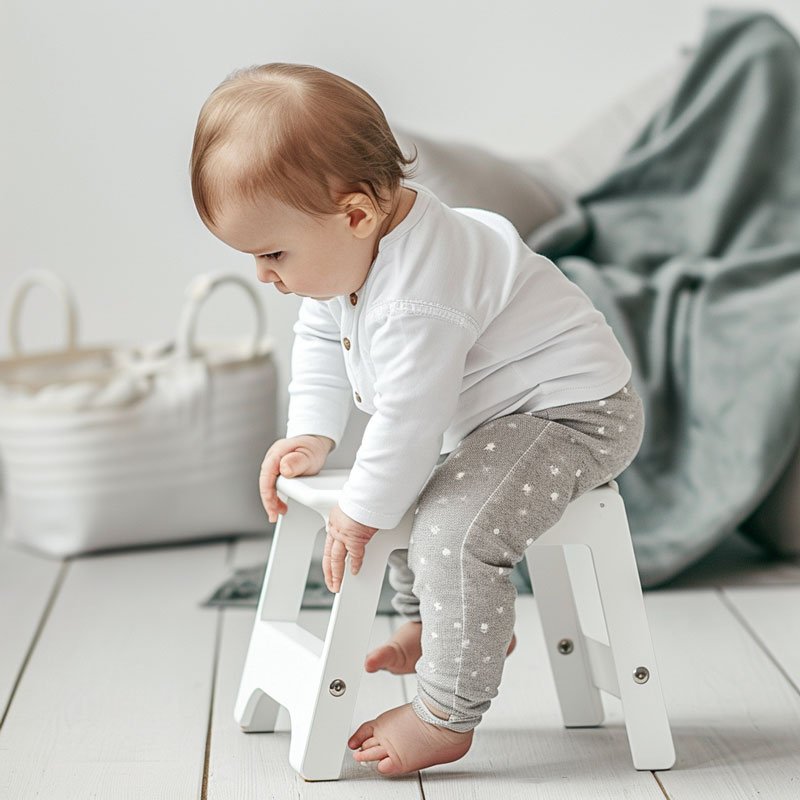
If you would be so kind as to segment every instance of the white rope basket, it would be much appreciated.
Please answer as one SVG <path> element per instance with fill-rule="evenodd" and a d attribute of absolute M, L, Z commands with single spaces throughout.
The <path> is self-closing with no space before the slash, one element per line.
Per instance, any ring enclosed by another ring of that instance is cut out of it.
<path fill-rule="evenodd" d="M 235 273 L 200 274 L 190 283 L 175 340 L 132 347 L 77 348 L 77 308 L 68 287 L 56 273 L 34 269 L 22 275 L 11 289 L 10 340 L 13 357 L 0 361 L 0 461 L 5 502 L 5 535 L 8 540 L 56 557 L 120 547 L 235 534 L 266 532 L 270 524 L 258 493 L 259 468 L 266 451 L 276 438 L 277 379 L 272 339 L 263 337 L 264 311 L 257 294 L 247 281 Z M 213 291 L 226 282 L 243 287 L 256 308 L 257 328 L 252 338 L 196 346 L 194 339 L 199 308 Z M 68 343 L 63 351 L 22 355 L 17 330 L 25 294 L 36 283 L 51 288 L 64 299 L 68 318 Z"/>

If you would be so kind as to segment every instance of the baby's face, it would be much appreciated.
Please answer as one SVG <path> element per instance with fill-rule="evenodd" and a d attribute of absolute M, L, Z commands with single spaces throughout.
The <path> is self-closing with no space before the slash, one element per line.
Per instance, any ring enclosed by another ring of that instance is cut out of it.
<path fill-rule="evenodd" d="M 257 277 L 262 282 L 273 283 L 278 291 L 325 300 L 340 295 L 348 295 L 362 286 L 371 265 L 377 225 L 365 218 L 363 212 L 356 210 L 317 219 L 270 196 L 264 196 L 255 203 L 232 201 L 223 209 L 216 225 L 209 228 L 217 238 L 237 250 L 251 254 L 255 257 Z"/>

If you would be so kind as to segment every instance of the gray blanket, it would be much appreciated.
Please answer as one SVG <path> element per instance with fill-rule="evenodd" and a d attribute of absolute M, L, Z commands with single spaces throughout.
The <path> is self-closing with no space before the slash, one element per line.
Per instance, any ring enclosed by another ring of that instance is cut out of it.
<path fill-rule="evenodd" d="M 645 404 L 646 428 L 640 454 L 617 481 L 625 501 L 643 586 L 651 587 L 670 579 L 737 528 L 760 503 L 798 446 L 800 429 L 800 49 L 794 37 L 769 13 L 714 8 L 708 13 L 703 40 L 673 96 L 657 111 L 608 177 L 526 240 L 530 247 L 551 257 L 605 315 L 633 364 L 633 381 Z"/>

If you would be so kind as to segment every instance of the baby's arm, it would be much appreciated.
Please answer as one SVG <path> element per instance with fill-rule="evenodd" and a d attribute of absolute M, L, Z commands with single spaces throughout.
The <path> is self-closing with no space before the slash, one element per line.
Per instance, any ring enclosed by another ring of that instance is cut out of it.
<path fill-rule="evenodd" d="M 327 437 L 333 442 L 332 449 L 340 443 L 352 407 L 351 388 L 345 367 L 339 326 L 325 303 L 304 297 L 293 330 L 295 334 L 291 357 L 291 380 L 288 387 L 289 401 L 288 408 L 287 437 L 309 434 Z"/>
<path fill-rule="evenodd" d="M 455 310 L 420 303 L 397 301 L 376 312 L 376 318 L 366 320 L 371 329 L 370 352 L 376 372 L 374 403 L 376 410 L 367 423 L 356 459 L 341 493 L 339 505 L 345 514 L 364 525 L 385 529 L 395 527 L 423 487 L 439 457 L 444 432 L 452 422 L 460 397 L 467 355 L 479 334 L 478 324 L 470 317 Z"/>
<path fill-rule="evenodd" d="M 292 379 L 289 385 L 289 400 L 287 436 L 272 443 L 262 462 L 259 479 L 262 502 L 271 522 L 287 510 L 286 503 L 279 498 L 276 489 L 277 477 L 282 474 L 288 477 L 318 473 L 329 453 L 339 442 L 343 434 L 351 406 L 349 384 L 339 343 L 339 328 L 327 307 L 316 300 L 304 297 L 294 329 L 295 335 L 292 350 Z"/>

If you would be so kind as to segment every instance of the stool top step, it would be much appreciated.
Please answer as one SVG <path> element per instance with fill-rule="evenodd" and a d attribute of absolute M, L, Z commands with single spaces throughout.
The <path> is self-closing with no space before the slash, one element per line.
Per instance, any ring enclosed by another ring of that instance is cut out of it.
<path fill-rule="evenodd" d="M 341 491 L 350 473 L 350 468 L 325 468 L 315 475 L 301 476 L 289 478 L 279 475 L 276 482 L 276 490 L 283 495 L 291 498 L 304 505 L 318 510 L 322 513 L 326 513 L 336 505 Z M 609 488 L 618 492 L 618 483 L 613 479 L 595 488 Z"/>
<path fill-rule="evenodd" d="M 320 470 L 318 474 L 293 477 L 278 476 L 276 483 L 276 490 L 283 495 L 291 498 L 304 505 L 320 510 L 328 510 L 337 504 L 341 490 L 350 474 L 350 468 L 329 468 Z"/>

